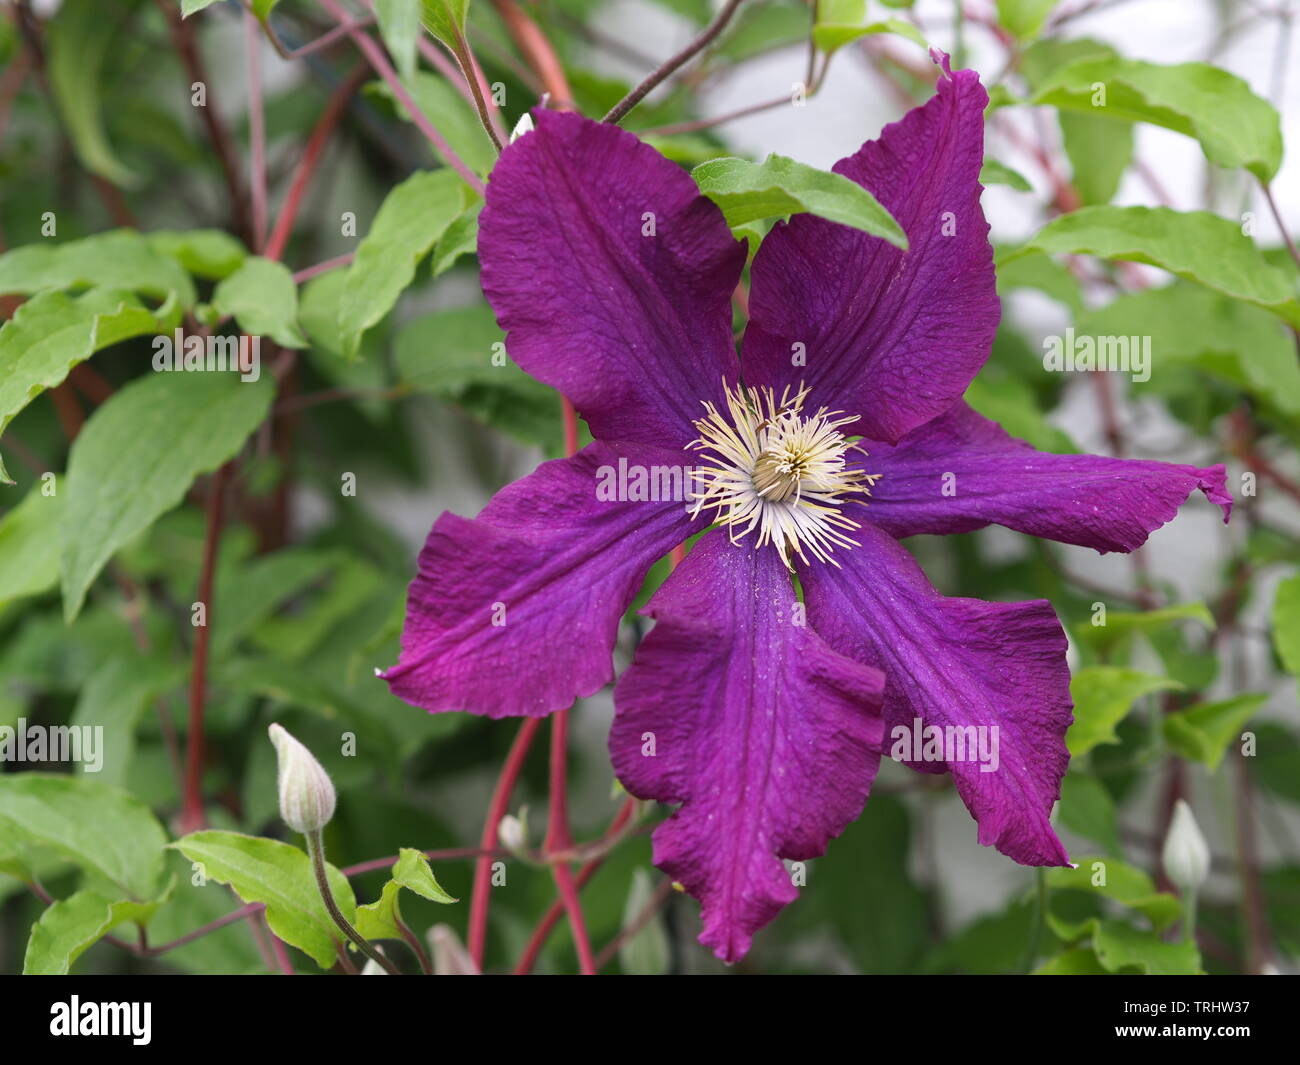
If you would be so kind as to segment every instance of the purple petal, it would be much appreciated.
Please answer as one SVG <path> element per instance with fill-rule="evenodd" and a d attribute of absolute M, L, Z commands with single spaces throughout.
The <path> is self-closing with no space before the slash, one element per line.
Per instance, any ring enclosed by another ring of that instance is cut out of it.
<path fill-rule="evenodd" d="M 493 717 L 547 714 L 593 693 L 613 679 L 611 654 L 619 623 L 651 565 L 705 523 L 688 518 L 684 473 L 677 501 L 604 501 L 596 492 L 625 460 L 629 469 L 684 468 L 682 453 L 638 445 L 610 445 L 598 441 L 571 458 L 544 463 L 532 474 L 499 492 L 476 520 L 445 513 L 437 520 L 419 557 L 419 572 L 410 585 L 399 663 L 383 674 L 394 694 L 429 711 L 464 710 Z"/>
<path fill-rule="evenodd" d="M 896 446 L 862 441 L 869 454 L 861 464 L 882 476 L 873 489 L 866 517 L 896 537 L 965 532 L 994 523 L 1037 536 L 1102 551 L 1131 551 L 1143 544 L 1150 533 L 1172 519 L 1183 502 L 1198 488 L 1223 509 L 1225 523 L 1233 503 L 1226 491 L 1224 465 L 1202 468 L 1151 461 L 1039 452 L 960 402 L 945 414 L 904 437 Z"/>
<path fill-rule="evenodd" d="M 879 700 L 883 679 L 879 672 L 835 653 L 803 622 L 790 578 L 774 550 L 734 545 L 717 529 L 699 541 L 646 608 L 657 622 L 615 689 L 617 713 L 609 741 L 614 768 L 630 794 L 683 805 L 654 835 L 654 862 L 701 900 L 704 930 L 699 940 L 729 963 L 746 954 L 753 934 L 798 894 L 780 859 L 813 859 L 861 811 L 878 764 L 881 727 Z"/>
<path fill-rule="evenodd" d="M 732 237 L 717 206 L 702 196 L 688 174 L 628 132 L 567 113 L 538 110 L 535 129 L 506 149 L 491 175 L 480 223 L 479 250 L 484 290 L 507 336 L 507 352 L 523 369 L 568 396 L 598 438 L 680 446 L 696 436 L 690 421 L 701 416 L 701 400 L 719 401 L 723 374 L 734 380 L 737 364 L 731 330 L 730 299 L 745 262 L 745 248 Z"/>
<path fill-rule="evenodd" d="M 836 554 L 842 569 L 822 566 L 800 568 L 811 623 L 836 651 L 885 670 L 885 752 L 913 762 L 931 727 L 975 730 L 940 734 L 946 739 L 937 761 L 917 768 L 946 767 L 953 775 L 957 790 L 979 825 L 979 843 L 991 845 L 1019 862 L 1032 865 L 1067 865 L 1067 857 L 1048 820 L 1069 760 L 1064 737 L 1072 719 L 1065 635 L 1049 602 L 995 603 L 940 596 L 908 552 L 888 535 L 867 525 L 854 534 L 861 546 Z M 976 742 L 960 754 L 956 739 Z"/>
<path fill-rule="evenodd" d="M 1000 314 L 986 222 L 979 205 L 986 93 L 973 70 L 941 75 L 936 95 L 833 168 L 869 189 L 901 224 L 910 242 L 906 254 L 880 238 L 809 215 L 799 215 L 769 233 L 756 257 L 742 362 L 747 383 L 778 386 L 804 381 L 813 388 L 811 403 L 861 416 L 854 431 L 891 442 L 943 411 L 960 397 L 987 357 Z"/>

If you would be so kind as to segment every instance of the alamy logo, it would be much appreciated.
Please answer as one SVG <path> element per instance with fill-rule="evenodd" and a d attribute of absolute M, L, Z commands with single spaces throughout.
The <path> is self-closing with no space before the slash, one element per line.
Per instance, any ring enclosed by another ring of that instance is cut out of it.
<path fill-rule="evenodd" d="M 596 499 L 603 502 L 627 501 L 636 502 L 687 502 L 692 500 L 695 478 L 694 468 L 690 466 L 664 465 L 646 466 L 628 463 L 626 457 L 620 457 L 617 466 L 603 465 L 597 469 Z"/>
<path fill-rule="evenodd" d="M 25 718 L 20 717 L 14 726 L 0 726 L 0 762 L 80 762 L 86 772 L 98 773 L 103 767 L 103 727 L 86 725 L 74 726 L 46 726 L 28 725 Z"/>
<path fill-rule="evenodd" d="M 1139 383 L 1149 381 L 1151 372 L 1152 338 L 1148 336 L 1076 336 L 1073 327 L 1068 327 L 1064 336 L 1049 335 L 1043 339 L 1044 352 L 1043 363 L 1044 369 L 1050 372 L 1130 372 L 1132 381 Z"/>
<path fill-rule="evenodd" d="M 51 1006 L 50 1034 L 54 1036 L 130 1036 L 134 1045 L 149 1045 L 151 1038 L 151 1003 L 115 1003 L 81 1002 L 79 996 L 73 994 L 69 1002 L 55 1002 Z"/>
<path fill-rule="evenodd" d="M 256 382 L 260 376 L 260 337 L 217 335 L 202 336 L 194 334 L 186 335 L 178 326 L 172 336 L 160 335 L 154 337 L 152 367 L 157 372 L 238 372 L 243 382 Z"/>
<path fill-rule="evenodd" d="M 977 763 L 981 772 L 995 772 L 999 766 L 999 726 L 962 726 L 950 725 L 941 727 L 937 725 L 924 726 L 920 718 L 914 718 L 912 725 L 897 725 L 891 731 L 892 747 L 889 755 L 896 761 L 960 763 L 964 762 Z"/>

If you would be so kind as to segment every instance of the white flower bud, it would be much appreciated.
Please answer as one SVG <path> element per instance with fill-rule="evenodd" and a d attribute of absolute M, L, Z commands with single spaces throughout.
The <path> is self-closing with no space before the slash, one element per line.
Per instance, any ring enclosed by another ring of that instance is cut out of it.
<path fill-rule="evenodd" d="M 428 937 L 433 956 L 434 974 L 439 975 L 480 975 L 479 970 L 466 950 L 454 929 L 448 924 L 436 924 L 429 930 Z"/>
<path fill-rule="evenodd" d="M 533 119 L 530 113 L 525 112 L 518 121 L 510 136 L 510 143 L 513 143 L 525 134 L 533 131 L 535 127 Z"/>
<path fill-rule="evenodd" d="M 1165 872 L 1169 879 L 1183 891 L 1195 891 L 1207 878 L 1210 865 L 1209 847 L 1186 801 L 1179 800 L 1175 806 L 1168 833 L 1162 850 L 1162 861 Z"/>
<path fill-rule="evenodd" d="M 519 817 L 507 814 L 502 817 L 498 825 L 498 838 L 503 847 L 510 851 L 517 852 L 523 850 L 527 844 L 527 808 L 523 807 Z"/>
<path fill-rule="evenodd" d="M 335 809 L 336 795 L 328 774 L 308 749 L 277 724 L 272 724 L 267 731 L 277 751 L 279 803 L 281 818 L 294 830 L 306 834 L 320 830 L 331 820 Z"/>

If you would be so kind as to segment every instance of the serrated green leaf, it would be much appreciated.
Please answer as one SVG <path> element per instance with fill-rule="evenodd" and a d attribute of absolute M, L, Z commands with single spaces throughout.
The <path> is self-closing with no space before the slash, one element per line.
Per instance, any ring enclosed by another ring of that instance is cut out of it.
<path fill-rule="evenodd" d="M 1100 744 L 1119 743 L 1114 728 L 1128 713 L 1137 699 L 1152 692 L 1182 688 L 1179 683 L 1168 678 L 1134 670 L 1110 666 L 1096 666 L 1077 670 L 1071 679 L 1071 694 L 1074 701 L 1074 721 L 1065 737 L 1071 757 L 1079 757 Z"/>
<path fill-rule="evenodd" d="M 155 894 L 161 870 L 166 833 L 146 805 L 128 794 L 85 777 L 27 772 L 15 774 L 0 774 L 0 850 L 5 843 L 22 850 L 35 847 L 51 849 L 86 870 L 106 878 L 134 900 L 147 900 Z"/>
<path fill-rule="evenodd" d="M 1166 208 L 1090 206 L 1053 219 L 1026 243 L 1002 256 L 1003 263 L 1030 252 L 1081 254 L 1154 265 L 1226 295 L 1259 306 L 1300 328 L 1300 304 L 1296 301 L 1294 272 L 1271 265 L 1235 223 L 1204 211 L 1181 212 Z"/>
<path fill-rule="evenodd" d="M 458 901 L 444 890 L 433 875 L 427 859 L 420 851 L 409 848 L 401 848 L 390 878 L 381 891 L 381 898 L 375 902 L 357 907 L 356 929 L 363 937 L 369 939 L 396 939 L 402 937 L 397 922 L 400 918 L 399 895 L 403 888 L 431 901 L 443 904 L 452 904 Z"/>
<path fill-rule="evenodd" d="M 81 687 L 69 724 L 74 728 L 98 729 L 101 738 L 93 761 L 84 758 L 77 765 L 78 774 L 88 774 L 99 783 L 110 786 L 123 786 L 135 746 L 135 730 L 142 716 L 160 694 L 180 684 L 188 673 L 188 666 L 134 655 L 116 655 L 109 658 L 92 672 Z"/>
<path fill-rule="evenodd" d="M 175 372 L 148 374 L 124 386 L 92 414 L 71 448 L 68 467 L 61 567 L 65 618 L 76 618 L 89 587 L 112 554 L 182 500 L 196 476 L 214 470 L 233 456 L 266 415 L 275 391 L 267 376 L 246 383 L 233 373 Z"/>
<path fill-rule="evenodd" d="M 758 219 L 780 217 L 806 212 L 879 236 L 904 251 L 908 246 L 906 234 L 885 208 L 863 187 L 841 175 L 823 171 L 775 154 L 760 164 L 737 158 L 723 158 L 701 164 L 691 172 L 702 192 L 721 207 L 729 226 L 736 227 Z"/>
<path fill-rule="evenodd" d="M 192 862 L 201 863 L 205 878 L 229 885 L 245 903 L 258 902 L 266 904 L 266 917 L 272 932 L 285 942 L 307 953 L 322 969 L 330 968 L 337 959 L 337 945 L 344 937 L 330 917 L 322 901 L 308 855 L 301 849 L 276 840 L 223 831 L 210 830 L 192 833 L 171 844 Z M 356 907 L 353 891 L 346 877 L 330 864 L 326 867 L 331 891 L 341 913 L 350 922 L 355 921 Z"/>
<path fill-rule="evenodd" d="M 302 348 L 308 345 L 297 323 L 297 290 L 291 273 L 283 264 L 261 257 L 250 257 L 233 273 L 219 283 L 214 291 L 212 305 L 221 315 L 234 317 L 244 333 L 250 336 L 266 336 L 285 347 Z"/>
<path fill-rule="evenodd" d="M 475 196 L 452 170 L 419 171 L 391 191 L 379 209 L 374 222 L 350 266 L 339 311 L 339 324 L 346 358 L 356 357 L 363 332 L 382 320 L 414 277 L 417 265 L 457 217 L 469 206 Z"/>
<path fill-rule="evenodd" d="M 1278 113 L 1266 100 L 1254 94 L 1244 80 L 1218 67 L 1203 63 L 1165 65 L 1113 56 L 1093 56 L 1074 61 L 1050 76 L 1033 97 L 1033 102 L 1129 122 L 1144 121 L 1196 138 L 1208 159 L 1222 167 L 1247 169 L 1265 183 L 1273 179 L 1282 159 L 1282 136 Z M 1097 86 L 1105 86 L 1104 102 L 1098 103 Z"/>
<path fill-rule="evenodd" d="M 169 306 L 161 318 L 138 304 L 130 294 L 95 288 L 76 300 L 58 291 L 41 292 L 22 305 L 0 329 L 0 435 L 12 419 L 42 392 L 63 382 L 71 370 L 97 351 L 130 337 L 171 328 L 175 320 Z M 0 460 L 0 482 L 12 483 Z"/>
<path fill-rule="evenodd" d="M 1175 751 L 1184 757 L 1205 764 L 1212 773 L 1217 769 L 1230 743 L 1239 737 L 1242 726 L 1268 702 L 1268 694 L 1246 693 L 1223 700 L 1199 704 L 1188 709 L 1164 715 L 1163 729 L 1166 740 Z"/>
<path fill-rule="evenodd" d="M 23 963 L 23 975 L 66 975 L 81 954 L 115 927 L 127 921 L 145 923 L 162 902 L 112 901 L 93 891 L 82 890 L 65 899 L 57 900 L 47 907 L 31 930 Z"/>
<path fill-rule="evenodd" d="M 153 249 L 144 237 L 133 230 L 118 229 L 77 240 L 57 244 L 49 243 L 25 245 L 0 255 L 0 294 L 34 294 L 47 289 L 102 288 L 135 292 L 165 301 L 174 299 L 184 308 L 192 307 L 196 297 L 193 283 L 177 262 Z"/>

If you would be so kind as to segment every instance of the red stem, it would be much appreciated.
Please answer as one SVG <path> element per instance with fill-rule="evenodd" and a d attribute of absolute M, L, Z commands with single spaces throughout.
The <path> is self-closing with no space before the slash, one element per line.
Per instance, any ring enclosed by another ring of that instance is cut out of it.
<path fill-rule="evenodd" d="M 274 260 L 280 259 L 289 238 L 307 188 L 313 176 L 330 136 L 340 120 L 351 97 L 365 78 L 367 66 L 359 65 L 332 93 L 304 148 L 303 156 L 264 252 L 265 257 Z"/>
<path fill-rule="evenodd" d="M 204 608 L 203 624 L 196 629 L 191 675 L 188 736 L 183 808 L 181 822 L 182 831 L 186 833 L 198 830 L 205 821 L 202 791 L 202 777 L 204 750 L 204 715 L 209 641 L 212 623 L 212 596 L 216 560 L 222 525 L 225 488 L 230 472 L 230 463 L 219 468 L 210 484 L 207 511 L 207 522 L 198 597 Z"/>
<path fill-rule="evenodd" d="M 542 719 L 530 717 L 522 723 L 508 754 L 492 796 L 480 841 L 480 850 L 484 853 L 477 859 L 471 898 L 467 947 L 476 967 L 482 972 L 488 912 L 492 858 L 491 852 L 497 843 L 498 827 L 507 810 L 510 798 Z"/>

